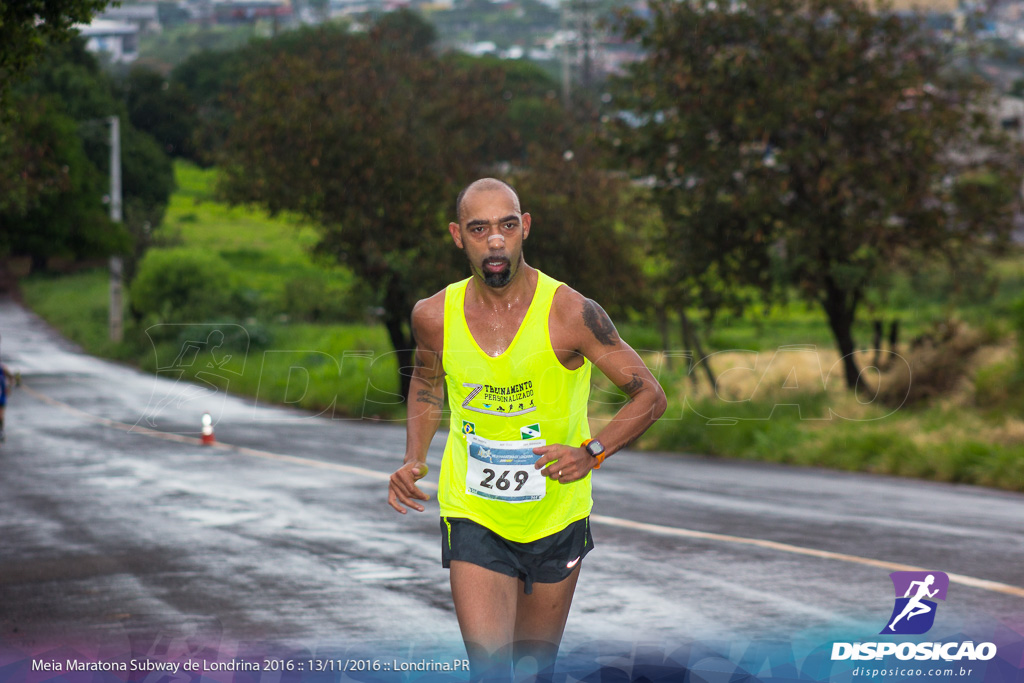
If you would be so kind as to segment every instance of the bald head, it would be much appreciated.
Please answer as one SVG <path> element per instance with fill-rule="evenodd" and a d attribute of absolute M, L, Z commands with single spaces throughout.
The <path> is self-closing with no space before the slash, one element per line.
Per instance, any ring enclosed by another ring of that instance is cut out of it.
<path fill-rule="evenodd" d="M 461 223 L 463 220 L 463 204 L 466 197 L 471 194 L 477 192 L 501 190 L 509 192 L 513 198 L 515 210 L 521 212 L 518 195 L 513 187 L 509 184 L 501 180 L 487 177 L 479 179 L 470 184 L 459 193 L 456 203 L 456 210 L 457 220 Z"/>

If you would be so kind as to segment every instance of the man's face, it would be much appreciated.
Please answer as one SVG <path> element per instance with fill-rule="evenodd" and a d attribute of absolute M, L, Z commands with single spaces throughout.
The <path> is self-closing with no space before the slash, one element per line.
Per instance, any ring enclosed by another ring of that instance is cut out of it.
<path fill-rule="evenodd" d="M 520 213 L 515 197 L 510 191 L 502 189 L 470 191 L 463 199 L 460 223 L 449 223 L 449 229 L 457 246 L 465 251 L 474 274 L 479 276 L 489 287 L 500 288 L 506 286 L 517 273 L 522 261 L 522 242 L 529 235 L 530 215 Z"/>

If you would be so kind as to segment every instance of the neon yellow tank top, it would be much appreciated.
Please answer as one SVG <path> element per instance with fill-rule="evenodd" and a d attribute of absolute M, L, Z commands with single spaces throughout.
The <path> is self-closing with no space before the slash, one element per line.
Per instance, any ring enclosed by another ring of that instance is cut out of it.
<path fill-rule="evenodd" d="M 507 350 L 496 358 L 485 354 L 472 336 L 465 319 L 465 292 L 471 278 L 448 286 L 445 297 L 443 359 L 451 421 L 439 479 L 438 497 L 441 516 L 467 518 L 514 542 L 529 542 L 550 535 L 589 515 L 592 506 L 591 477 L 563 485 L 522 463 L 519 470 L 502 467 L 500 457 L 493 464 L 481 463 L 480 452 L 490 454 L 489 445 L 471 447 L 482 439 L 492 442 L 520 442 L 541 440 L 548 444 L 578 445 L 591 436 L 587 416 L 591 371 L 589 359 L 575 370 L 567 370 L 559 361 L 550 343 L 549 315 L 555 291 L 563 284 L 539 272 L 535 294 L 517 333 Z M 533 497 L 523 495 L 533 490 Z"/>

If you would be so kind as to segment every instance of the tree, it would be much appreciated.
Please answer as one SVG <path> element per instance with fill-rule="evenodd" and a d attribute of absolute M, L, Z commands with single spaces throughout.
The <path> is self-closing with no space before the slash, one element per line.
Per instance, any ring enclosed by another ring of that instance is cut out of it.
<path fill-rule="evenodd" d="M 373 29 L 379 51 L 401 52 L 408 57 L 420 54 L 446 72 L 492 73 L 493 83 L 487 90 L 503 101 L 500 116 L 475 122 L 482 132 L 480 153 L 487 158 L 524 163 L 529 144 L 538 143 L 550 147 L 562 147 L 571 139 L 572 129 L 558 95 L 560 86 L 539 66 L 526 60 L 501 60 L 491 57 L 474 57 L 458 52 L 435 56 L 435 30 L 414 12 L 398 11 L 382 15 Z M 239 86 L 245 76 L 278 54 L 307 55 L 314 48 L 328 51 L 349 43 L 352 36 L 347 26 L 332 23 L 320 27 L 314 32 L 307 30 L 291 31 L 271 39 L 258 39 L 243 47 L 228 51 L 205 51 L 191 56 L 174 69 L 169 80 L 168 92 L 182 88 L 189 103 L 181 106 L 194 111 L 196 119 L 192 159 L 202 164 L 211 165 L 234 122 L 227 103 L 237 98 Z"/>
<path fill-rule="evenodd" d="M 530 237 L 525 244 L 525 254 L 529 263 L 578 290 L 586 296 L 596 298 L 607 309 L 620 311 L 640 305 L 644 284 L 640 266 L 639 246 L 630 212 L 630 189 L 621 174 L 608 173 L 598 146 L 592 137 L 584 134 L 568 145 L 546 147 L 536 144 L 530 147 L 529 166 L 515 171 L 510 179 L 520 196 L 523 211 L 530 212 L 533 218 Z"/>
<path fill-rule="evenodd" d="M 118 84 L 121 98 L 125 103 L 132 126 L 138 130 L 148 134 L 160 143 L 167 155 L 191 159 L 196 157 L 192 136 L 198 124 L 194 104 L 182 84 L 168 81 L 158 72 L 142 67 L 133 67 L 122 82 Z"/>
<path fill-rule="evenodd" d="M 291 36 L 289 52 L 270 52 L 241 83 L 231 100 L 233 116 L 223 154 L 224 192 L 233 201 L 258 203 L 273 212 L 287 210 L 301 212 L 321 226 L 318 250 L 348 265 L 382 297 L 385 323 L 401 369 L 411 366 L 413 343 L 409 323 L 413 302 L 449 281 L 459 261 L 443 227 L 453 214 L 453 199 L 459 187 L 473 178 L 485 158 L 477 152 L 484 140 L 479 124 L 500 115 L 503 105 L 501 72 L 482 69 L 456 69 L 431 53 L 382 49 L 375 28 L 367 35 L 343 35 L 313 28 Z M 403 374 L 403 396 L 408 380 Z"/>
<path fill-rule="evenodd" d="M 4 130 L 16 143 L 9 148 L 15 153 L 11 160 L 2 164 L 2 168 L 9 168 L 20 162 L 23 175 L 0 180 L 0 193 L 6 201 L 0 199 L 0 254 L 30 255 L 36 268 L 44 267 L 49 257 L 93 257 L 126 250 L 130 241 L 123 227 L 112 224 L 101 199 L 106 187 L 87 155 L 74 120 L 63 114 L 61 100 L 51 97 L 17 95 L 11 102 L 17 104 L 17 113 L 6 124 Z M 7 187 L 27 189 L 24 193 L 9 195 L 2 190 Z"/>
<path fill-rule="evenodd" d="M 50 43 L 66 40 L 75 33 L 74 24 L 88 22 L 111 0 L 26 0 L 0 3 L 0 255 L 7 254 L 18 241 L 11 232 L 10 217 L 37 211 L 55 194 L 73 189 L 82 190 L 82 178 L 74 177 L 66 160 L 77 153 L 65 141 L 51 137 L 67 127 L 50 102 L 10 95 L 12 86 L 25 75 Z M 40 110 L 24 110 L 39 103 Z"/>
<path fill-rule="evenodd" d="M 48 43 L 63 41 L 75 34 L 74 25 L 80 23 L 90 24 L 93 16 L 109 4 L 110 0 L 19 0 L 0 4 L 0 99 L 4 98 L 13 79 L 23 73 L 44 50 Z"/>
<path fill-rule="evenodd" d="M 769 297 L 791 287 L 823 308 L 843 360 L 846 383 L 853 389 L 859 380 L 852 329 L 860 303 L 882 269 L 899 262 L 901 254 L 944 254 L 999 243 L 1009 235 L 1008 200 L 1019 183 L 1015 146 L 997 128 L 987 112 L 987 91 L 979 82 L 956 72 L 943 46 L 912 23 L 892 14 L 869 12 L 864 4 L 847 0 L 750 0 L 743 2 L 653 0 L 649 17 L 629 16 L 622 25 L 626 37 L 639 40 L 647 54 L 617 84 L 618 117 L 612 133 L 638 173 L 652 177 L 669 236 L 663 248 L 678 265 L 677 279 L 706 289 L 726 283 L 737 292 L 754 288 Z M 994 203 L 977 202 L 966 189 L 981 182 Z"/>
<path fill-rule="evenodd" d="M 0 135 L 17 143 L 0 152 L 0 215 L 0 246 L 15 254 L 32 256 L 35 266 L 42 266 L 50 256 L 89 258 L 131 252 L 133 245 L 145 245 L 145 235 L 160 222 L 174 184 L 171 164 L 156 142 L 130 125 L 124 105 L 114 96 L 113 85 L 79 38 L 63 44 L 51 45 L 10 94 L 17 106 L 6 122 L 0 123 Z M 109 129 L 106 118 L 113 114 L 121 117 L 123 198 L 123 226 L 116 226 L 108 220 L 104 197 L 109 191 Z M 129 259 L 129 273 L 135 263 Z M 8 153 L 11 165 L 2 156 Z"/>

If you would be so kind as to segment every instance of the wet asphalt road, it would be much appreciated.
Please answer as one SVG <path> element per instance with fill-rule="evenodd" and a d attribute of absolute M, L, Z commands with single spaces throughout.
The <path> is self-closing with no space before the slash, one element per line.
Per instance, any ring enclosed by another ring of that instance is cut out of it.
<path fill-rule="evenodd" d="M 24 377 L 25 386 L 9 395 L 6 442 L 0 448 L 0 644 L 34 650 L 48 646 L 111 648 L 133 640 L 172 643 L 185 639 L 285 651 L 364 647 L 457 652 L 460 642 L 445 571 L 439 565 L 439 533 L 434 500 L 424 514 L 397 515 L 386 504 L 386 476 L 401 460 L 405 437 L 401 424 L 383 425 L 317 417 L 162 379 L 83 355 L 22 308 L 0 302 L 1 358 Z M 986 588 L 954 581 L 937 623 L 946 632 L 990 631 L 1001 625 L 1024 631 L 1024 496 L 979 488 L 662 454 L 628 453 L 615 456 L 595 477 L 596 550 L 585 561 L 564 647 L 607 639 L 656 644 L 771 638 L 875 637 L 892 607 L 891 568 L 869 564 L 876 560 L 999 582 Z M 194 443 L 204 409 L 214 414 L 217 440 L 243 449 L 205 448 Z M 432 444 L 430 480 L 436 481 L 443 434 Z M 189 436 L 183 441 L 161 439 L 130 425 Z M 827 551 L 849 557 L 815 557 L 800 549 Z M 674 530 L 707 532 L 725 537 L 696 538 Z M 786 545 L 765 547 L 743 539 L 774 541 Z"/>

